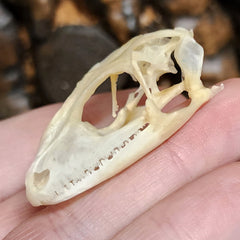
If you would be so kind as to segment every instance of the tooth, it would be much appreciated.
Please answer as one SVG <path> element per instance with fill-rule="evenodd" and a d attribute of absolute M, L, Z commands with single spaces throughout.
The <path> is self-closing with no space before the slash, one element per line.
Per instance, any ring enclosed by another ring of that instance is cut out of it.
<path fill-rule="evenodd" d="M 79 83 L 50 123 L 43 136 L 38 153 L 26 176 L 26 193 L 28 199 L 33 206 L 55 204 L 71 198 L 110 178 L 135 162 L 150 151 L 155 148 L 177 131 L 194 113 L 199 107 L 222 89 L 223 85 L 210 89 L 204 87 L 200 79 L 203 57 L 203 48 L 193 39 L 192 32 L 180 28 L 172 30 L 164 30 L 135 37 L 116 51 L 109 55 L 106 59 L 92 67 Z M 82 121 L 83 107 L 99 85 L 109 78 L 111 79 L 112 93 L 112 114 L 115 119 L 109 126 L 102 128 L 97 128 L 87 122 Z M 124 107 L 118 110 L 116 95 L 116 85 L 119 75 L 125 72 L 129 74 L 141 85 L 134 93 L 129 94 L 128 99 Z M 161 91 L 158 88 L 157 82 L 160 76 L 166 73 L 177 73 L 171 55 L 173 55 L 181 69 L 183 79 L 180 83 Z M 187 91 L 191 99 L 190 104 L 186 107 L 167 113 L 162 111 L 163 107 L 183 91 Z M 144 106 L 138 106 L 138 103 L 145 93 L 146 99 Z"/>

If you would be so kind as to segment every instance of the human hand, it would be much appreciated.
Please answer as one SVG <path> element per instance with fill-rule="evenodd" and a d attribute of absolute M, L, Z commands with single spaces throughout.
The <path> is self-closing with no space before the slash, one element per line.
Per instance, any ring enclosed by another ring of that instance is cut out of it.
<path fill-rule="evenodd" d="M 65 239 L 102 240 L 106 239 L 123 240 L 189 240 L 234 240 L 240 239 L 240 210 L 239 206 L 240 198 L 240 162 L 240 128 L 240 79 L 225 80 L 225 89 L 213 98 L 194 115 L 183 127 L 164 143 L 124 171 L 111 179 L 72 199 L 57 205 L 35 208 L 28 203 L 25 196 L 24 181 L 25 174 L 35 156 L 41 135 L 52 117 L 61 105 L 54 105 L 46 107 L 0 122 L 0 175 L 1 179 L 0 192 L 0 239 L 10 240 L 37 239 Z M 109 93 L 93 98 L 89 104 L 89 110 L 84 117 L 88 120 L 100 125 L 110 119 L 105 115 L 106 105 L 110 99 Z"/>

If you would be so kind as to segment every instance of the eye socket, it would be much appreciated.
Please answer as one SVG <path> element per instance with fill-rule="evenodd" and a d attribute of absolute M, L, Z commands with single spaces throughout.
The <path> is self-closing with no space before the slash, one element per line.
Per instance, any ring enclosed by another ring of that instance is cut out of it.
<path fill-rule="evenodd" d="M 130 93 L 136 90 L 131 88 L 139 88 L 139 83 L 131 75 L 126 72 L 117 73 L 117 78 L 116 85 L 115 94 L 111 95 L 111 76 L 107 77 L 103 83 L 109 86 L 110 90 L 105 93 L 101 93 L 101 102 L 99 102 L 99 98 L 95 94 L 100 92 L 98 90 L 101 85 L 96 88 L 95 93 L 88 100 L 84 105 L 83 110 L 82 121 L 87 121 L 92 125 L 99 129 L 107 127 L 112 124 L 115 118 L 112 113 L 114 108 L 116 110 L 116 114 L 124 107 L 127 101 L 128 97 Z M 118 94 L 118 90 L 126 90 L 122 92 L 121 96 L 120 98 Z M 115 98 L 112 97 L 115 95 Z M 115 102 L 115 104 L 112 103 Z"/>
<path fill-rule="evenodd" d="M 49 169 L 47 169 L 39 173 L 35 172 L 34 175 L 34 179 L 33 183 L 38 190 L 39 190 L 43 189 L 46 185 L 49 179 L 50 173 Z"/>

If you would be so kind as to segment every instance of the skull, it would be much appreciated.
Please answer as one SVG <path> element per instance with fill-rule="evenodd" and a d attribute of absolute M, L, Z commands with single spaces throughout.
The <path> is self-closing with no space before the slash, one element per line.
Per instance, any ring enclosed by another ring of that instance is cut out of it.
<path fill-rule="evenodd" d="M 33 206 L 56 204 L 71 198 L 110 178 L 132 164 L 159 145 L 177 131 L 194 113 L 201 105 L 207 101 L 223 88 L 223 86 L 214 86 L 210 89 L 203 86 L 200 78 L 203 59 L 203 49 L 193 38 L 192 32 L 181 28 L 171 30 L 163 30 L 138 36 L 132 39 L 101 62 L 94 65 L 78 84 L 72 93 L 51 121 L 42 138 L 39 151 L 26 176 L 26 188 L 27 198 Z M 112 95 L 112 105 L 114 120 L 108 127 L 97 128 L 86 121 L 82 121 L 83 108 L 87 101 L 93 94 L 99 85 L 109 78 L 111 79 Z M 118 111 L 116 96 L 116 85 L 119 75 L 124 72 L 130 74 L 135 82 L 139 82 L 139 88 L 128 96 L 125 106 Z M 160 91 L 157 83 L 160 76 L 166 73 L 176 73 L 172 55 L 182 71 L 182 82 Z M 167 113 L 162 110 L 172 99 L 183 92 L 187 91 L 191 100 L 190 104 L 186 107 Z M 137 106 L 143 95 L 147 96 L 144 106 Z"/>

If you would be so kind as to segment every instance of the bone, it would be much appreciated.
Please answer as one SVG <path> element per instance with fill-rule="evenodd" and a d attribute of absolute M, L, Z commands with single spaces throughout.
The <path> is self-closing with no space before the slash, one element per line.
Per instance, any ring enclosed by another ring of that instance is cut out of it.
<path fill-rule="evenodd" d="M 183 126 L 200 107 L 223 88 L 223 86 L 215 86 L 211 89 L 204 87 L 200 79 L 203 59 L 203 49 L 193 38 L 193 32 L 180 28 L 163 30 L 135 37 L 120 48 L 113 52 L 101 62 L 96 64 L 84 76 L 52 120 L 44 133 L 38 153 L 26 176 L 26 194 L 29 201 L 33 206 L 56 204 L 67 200 L 83 192 L 116 175 L 161 144 Z M 99 86 L 110 77 L 112 84 L 112 108 L 115 119 L 111 124 L 103 128 L 98 128 L 85 121 L 81 121 L 84 105 Z M 125 106 L 118 110 L 116 96 L 117 92 L 116 85 L 118 76 L 125 72 L 132 76 L 132 79 L 140 84 L 139 88 L 128 96 Z M 164 90 L 159 90 L 157 82 L 164 73 L 177 73 L 172 58 L 172 54 L 181 68 L 182 76 L 182 81 Z M 168 112 L 163 112 L 163 108 L 173 99 L 184 91 L 187 91 L 191 101 L 188 106 Z M 137 106 L 144 94 L 146 98 L 145 105 Z M 41 179 L 41 188 L 38 184 Z"/>

